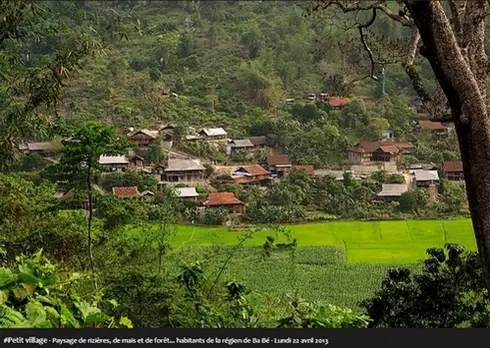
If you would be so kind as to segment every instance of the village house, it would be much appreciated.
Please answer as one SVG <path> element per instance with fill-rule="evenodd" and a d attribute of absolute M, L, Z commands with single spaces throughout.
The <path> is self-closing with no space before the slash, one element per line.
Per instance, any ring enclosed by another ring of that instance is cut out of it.
<path fill-rule="evenodd" d="M 339 110 L 343 108 L 349 104 L 349 100 L 345 98 L 336 96 L 331 96 L 333 97 L 327 97 L 327 103 L 335 110 Z"/>
<path fill-rule="evenodd" d="M 135 145 L 136 146 L 147 146 L 154 143 L 158 138 L 159 134 L 160 133 L 156 130 L 141 129 L 133 132 L 128 136 L 128 142 Z"/>
<path fill-rule="evenodd" d="M 252 142 L 248 139 L 236 139 L 231 141 L 228 145 L 227 152 L 229 155 L 238 150 L 239 151 L 246 151 L 253 150 L 254 146 Z"/>
<path fill-rule="evenodd" d="M 402 194 L 408 191 L 408 185 L 406 184 L 384 184 L 383 183 L 381 192 L 380 192 L 376 195 L 378 199 L 389 202 L 399 200 Z"/>
<path fill-rule="evenodd" d="M 204 128 L 199 132 L 199 136 L 201 136 L 204 140 L 211 141 L 226 141 L 227 139 L 227 132 L 222 128 Z"/>
<path fill-rule="evenodd" d="M 440 182 L 439 176 L 437 170 L 418 170 L 414 172 L 415 182 L 415 186 L 418 188 L 428 188 L 432 186 L 439 186 Z"/>
<path fill-rule="evenodd" d="M 75 189 L 71 189 L 65 192 L 58 192 L 54 194 L 53 198 L 57 199 L 66 200 L 71 200 L 77 197 L 77 193 Z M 82 199 L 78 202 L 80 205 L 81 209 L 88 210 L 89 210 L 89 202 L 88 198 L 84 195 Z M 92 184 L 92 188 L 94 196 L 96 195 L 100 196 L 105 194 L 104 190 L 97 185 L 96 184 Z M 95 202 L 92 202 L 92 208 L 95 212 L 96 209 Z"/>
<path fill-rule="evenodd" d="M 253 136 L 248 138 L 248 140 L 253 144 L 254 148 L 259 149 L 266 148 L 268 145 L 268 140 L 266 136 Z"/>
<path fill-rule="evenodd" d="M 100 156 L 98 163 L 102 166 L 104 171 L 109 172 L 125 172 L 128 170 L 129 166 L 129 162 L 126 156 L 122 155 L 124 156 Z"/>
<path fill-rule="evenodd" d="M 138 189 L 138 187 L 134 186 L 132 187 L 113 187 L 112 190 L 113 195 L 120 198 L 138 198 L 140 197 L 140 193 Z"/>
<path fill-rule="evenodd" d="M 268 170 L 273 174 L 279 176 L 277 177 L 282 177 L 288 169 L 289 170 L 292 166 L 292 164 L 291 164 L 287 155 L 272 155 L 267 157 L 267 162 L 266 162 Z"/>
<path fill-rule="evenodd" d="M 56 151 L 53 143 L 51 142 L 30 142 L 21 147 L 25 154 L 29 154 L 36 153 L 46 158 L 51 158 L 55 156 L 56 155 Z"/>
<path fill-rule="evenodd" d="M 407 153 L 414 146 L 410 143 L 393 142 L 387 140 L 371 142 L 365 141 L 359 143 L 354 147 L 347 149 L 349 163 L 356 164 L 361 164 L 381 162 L 389 162 L 394 163 L 403 153 Z"/>
<path fill-rule="evenodd" d="M 463 165 L 462 161 L 448 161 L 444 163 L 443 167 L 443 171 L 445 174 L 448 180 L 459 181 L 464 181 L 464 176 Z"/>
<path fill-rule="evenodd" d="M 421 120 L 423 121 L 419 121 L 417 125 L 418 129 L 423 130 L 427 130 L 431 132 L 431 133 L 444 135 L 448 133 L 449 132 L 449 128 L 441 123 L 442 122 L 434 122 L 426 120 Z"/>
<path fill-rule="evenodd" d="M 270 173 L 261 166 L 257 164 L 252 164 L 254 165 L 243 166 L 239 168 L 233 172 L 232 177 L 235 183 L 249 186 L 260 185 L 269 185 L 271 180 Z"/>
<path fill-rule="evenodd" d="M 138 168 L 142 168 L 144 165 L 144 161 L 145 161 L 143 157 L 134 153 L 129 156 L 129 163 L 130 167 Z"/>
<path fill-rule="evenodd" d="M 199 194 L 196 190 L 195 187 L 183 187 L 181 188 L 175 188 L 176 193 L 178 197 L 184 200 L 197 201 Z"/>
<path fill-rule="evenodd" d="M 175 125 L 171 123 L 166 123 L 168 124 L 162 125 L 159 129 L 159 131 L 162 133 L 168 133 L 173 134 L 175 129 Z"/>
<path fill-rule="evenodd" d="M 161 176 L 161 181 L 171 183 L 199 183 L 204 181 L 206 169 L 199 160 L 189 159 L 177 159 L 169 158 L 168 161 L 167 166 L 165 167 Z"/>
<path fill-rule="evenodd" d="M 203 203 L 204 207 L 215 208 L 223 208 L 227 210 L 231 214 L 243 214 L 244 210 L 244 203 L 239 200 L 235 197 L 234 193 L 230 192 L 217 192 L 213 193 L 209 193 L 207 199 Z"/>

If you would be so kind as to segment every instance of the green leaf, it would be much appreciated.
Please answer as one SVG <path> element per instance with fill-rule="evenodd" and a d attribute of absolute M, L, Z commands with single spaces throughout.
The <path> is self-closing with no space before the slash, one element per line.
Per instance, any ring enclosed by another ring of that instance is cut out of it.
<path fill-rule="evenodd" d="M 18 274 L 19 278 L 23 283 L 28 284 L 38 285 L 38 284 L 42 283 L 40 279 L 29 273 L 22 272 Z"/>
<path fill-rule="evenodd" d="M 32 301 L 27 304 L 26 309 L 26 313 L 27 319 L 31 322 L 33 327 L 37 327 L 40 324 L 46 321 L 46 312 L 44 308 L 40 302 L 38 301 Z"/>
<path fill-rule="evenodd" d="M 99 308 L 91 306 L 88 302 L 84 301 L 78 301 L 80 302 L 75 302 L 75 306 L 77 307 L 81 314 L 83 321 L 87 323 L 89 321 L 89 317 L 92 322 L 94 322 L 98 321 L 99 315 L 101 318 L 102 314 Z"/>
<path fill-rule="evenodd" d="M 48 320 L 49 320 L 52 322 L 58 322 L 59 320 L 60 315 L 59 314 L 56 310 L 56 309 L 52 307 L 47 306 L 43 308 L 45 308 Z"/>
<path fill-rule="evenodd" d="M 126 317 L 121 317 L 119 320 L 119 324 L 127 328 L 133 328 L 133 327 L 132 323 L 130 319 Z"/>
<path fill-rule="evenodd" d="M 64 305 L 62 305 L 61 310 L 61 317 L 62 327 L 79 328 L 80 328 L 80 324 L 79 323 L 75 318 L 72 312 Z"/>
<path fill-rule="evenodd" d="M 0 271 L 0 288 L 1 290 L 6 289 L 10 287 L 16 283 L 17 279 L 17 278 L 10 269 L 6 268 L 1 268 Z"/>
<path fill-rule="evenodd" d="M 42 303 L 48 304 L 53 306 L 56 305 L 56 301 L 50 298 L 45 296 L 40 295 L 36 297 L 37 300 Z"/>
<path fill-rule="evenodd" d="M 0 305 L 1 305 L 5 304 L 8 300 L 8 291 L 0 291 Z"/>

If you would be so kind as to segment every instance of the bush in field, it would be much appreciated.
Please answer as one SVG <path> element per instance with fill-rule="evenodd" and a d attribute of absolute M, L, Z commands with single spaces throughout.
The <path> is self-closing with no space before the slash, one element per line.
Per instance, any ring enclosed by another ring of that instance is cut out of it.
<path fill-rule="evenodd" d="M 201 220 L 203 224 L 210 225 L 222 225 L 226 222 L 228 218 L 228 214 L 227 210 L 220 208 L 206 208 L 203 216 Z"/>

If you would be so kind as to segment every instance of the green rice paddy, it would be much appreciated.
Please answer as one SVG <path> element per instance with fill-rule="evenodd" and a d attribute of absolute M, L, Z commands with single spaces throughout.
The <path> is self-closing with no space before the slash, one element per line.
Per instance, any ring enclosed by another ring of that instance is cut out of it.
<path fill-rule="evenodd" d="M 476 248 L 471 222 L 468 218 L 459 220 L 426 220 L 363 222 L 333 222 L 313 224 L 293 225 L 287 227 L 298 242 L 298 249 L 293 263 L 287 251 L 274 252 L 270 259 L 263 260 L 261 247 L 267 235 L 275 236 L 275 231 L 263 230 L 253 233 L 250 239 L 245 242 L 244 247 L 234 254 L 224 274 L 225 279 L 239 281 L 255 291 L 275 296 L 296 293 L 308 300 L 323 300 L 337 305 L 355 308 L 361 300 L 371 296 L 379 286 L 387 270 L 394 267 L 405 267 L 415 270 L 425 257 L 427 247 L 443 247 L 445 243 L 456 243 L 473 250 Z M 173 238 L 174 254 L 180 261 L 195 261 L 200 258 L 206 260 L 211 270 L 221 266 L 234 245 L 245 232 L 241 231 L 231 231 L 225 227 L 204 227 L 187 225 L 180 227 L 177 235 Z"/>

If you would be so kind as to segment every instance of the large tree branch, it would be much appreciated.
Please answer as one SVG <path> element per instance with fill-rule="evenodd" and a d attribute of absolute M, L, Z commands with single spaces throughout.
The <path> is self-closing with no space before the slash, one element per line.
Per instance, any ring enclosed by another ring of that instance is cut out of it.
<path fill-rule="evenodd" d="M 448 99 L 452 109 L 457 110 L 461 110 L 462 114 L 468 117 L 474 112 L 481 115 L 486 115 L 486 107 L 485 102 L 480 93 L 480 88 L 459 47 L 448 19 L 445 14 L 441 4 L 435 1 L 426 1 L 404 0 L 418 28 L 425 47 L 421 52 L 428 59 L 437 78 Z M 466 103 L 461 103 L 463 99 Z M 468 120 L 459 120 L 465 122 Z"/>
<path fill-rule="evenodd" d="M 472 71 L 478 83 L 481 95 L 485 99 L 487 87 L 487 72 L 488 58 L 485 51 L 485 22 L 487 6 L 487 0 L 472 0 L 469 1 L 466 9 L 462 31 L 462 40 L 461 38 L 462 49 L 466 57 Z"/>
<path fill-rule="evenodd" d="M 331 6 L 335 6 L 341 9 L 344 13 L 375 10 L 379 10 L 392 19 L 400 23 L 404 26 L 410 27 L 414 25 L 413 20 L 407 16 L 401 13 L 397 14 L 392 11 L 385 5 L 387 1 L 385 0 L 378 0 L 375 2 L 370 4 L 366 4 L 366 1 L 343 1 L 323 0 L 319 0 L 315 6 L 315 10 L 324 10 Z"/>
<path fill-rule="evenodd" d="M 360 33 L 361 42 L 364 48 L 367 52 L 370 60 L 371 66 L 371 72 L 370 76 L 373 80 L 378 81 L 378 78 L 374 75 L 376 66 L 379 62 L 375 61 L 372 51 L 366 41 L 365 35 L 363 31 L 363 29 L 367 28 L 373 24 L 376 18 L 376 8 L 372 8 L 372 14 L 371 18 L 367 23 L 358 25 L 359 35 Z"/>

